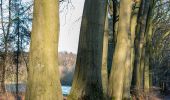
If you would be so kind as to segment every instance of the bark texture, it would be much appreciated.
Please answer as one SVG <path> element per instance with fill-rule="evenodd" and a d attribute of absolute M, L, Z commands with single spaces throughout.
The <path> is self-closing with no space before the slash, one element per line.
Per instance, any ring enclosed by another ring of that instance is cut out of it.
<path fill-rule="evenodd" d="M 79 42 L 77 59 L 73 83 L 70 95 L 68 96 L 68 100 L 102 100 L 103 98 L 102 81 L 101 76 L 102 58 L 103 42 L 103 38 L 105 22 L 106 13 L 107 5 L 107 0 L 85 0 L 85 2 L 82 20 L 80 34 Z"/>
<path fill-rule="evenodd" d="M 61 89 L 61 86 L 59 78 L 58 61 L 58 45 L 59 25 L 59 1 L 57 0 L 34 0 L 34 6 L 33 25 L 33 29 L 31 35 L 31 45 L 29 57 L 29 64 L 28 79 L 26 95 L 26 100 L 63 100 Z"/>
<path fill-rule="evenodd" d="M 128 40 L 128 35 L 130 32 L 130 24 L 131 6 L 131 0 L 121 0 L 120 3 L 119 20 L 118 30 L 117 39 L 115 50 L 113 57 L 113 61 L 112 66 L 111 73 L 109 81 L 109 95 L 111 99 L 116 100 L 122 100 L 123 91 L 124 75 L 126 59 L 128 51 L 128 49 L 129 51 L 127 42 Z"/>
<path fill-rule="evenodd" d="M 142 4 L 140 8 L 140 11 L 138 19 L 138 29 L 136 31 L 135 46 L 135 60 L 134 64 L 135 70 L 134 77 L 135 75 L 135 87 L 139 93 L 139 91 L 143 91 L 143 78 L 144 74 L 143 76 L 144 68 L 144 58 L 145 50 L 143 49 L 144 47 L 144 42 L 146 41 L 144 41 L 146 26 L 148 12 L 149 6 L 149 0 L 142 0 Z"/>
<path fill-rule="evenodd" d="M 102 70 L 101 68 L 102 72 L 101 70 L 102 76 L 102 81 L 103 93 L 106 99 L 107 94 L 108 80 L 107 64 L 108 50 L 108 43 L 109 33 L 109 29 L 108 25 L 109 25 L 108 21 L 108 17 L 106 14 L 105 25 L 104 34 L 103 43 L 103 47 L 102 62 Z"/>
<path fill-rule="evenodd" d="M 150 72 L 150 68 L 151 70 L 150 65 L 150 59 L 151 53 L 150 55 L 151 46 L 151 42 L 153 31 L 152 32 L 153 28 L 153 23 L 152 25 L 153 21 L 152 23 L 153 14 L 154 0 L 150 0 L 149 12 L 148 13 L 147 23 L 146 28 L 147 26 L 146 30 L 146 34 L 145 39 L 146 43 L 145 41 L 145 49 L 146 47 L 145 52 L 145 64 L 144 69 L 145 67 L 144 78 L 144 92 L 147 93 L 149 92 L 150 85 L 150 83 L 151 85 L 150 80 L 152 76 L 149 75 L 151 75 Z"/>

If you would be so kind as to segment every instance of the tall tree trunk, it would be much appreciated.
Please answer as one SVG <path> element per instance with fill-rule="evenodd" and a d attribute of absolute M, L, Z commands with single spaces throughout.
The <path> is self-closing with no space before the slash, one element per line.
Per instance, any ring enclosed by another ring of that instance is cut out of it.
<path fill-rule="evenodd" d="M 59 1 L 57 0 L 34 0 L 34 7 L 33 24 L 33 28 L 31 36 L 31 45 L 29 57 L 29 64 L 28 79 L 26 95 L 26 100 L 63 100 L 61 89 L 60 79 L 59 78 L 58 57 L 58 45 L 59 25 Z"/>
<path fill-rule="evenodd" d="M 130 0 L 121 0 L 120 3 L 120 8 L 119 21 L 118 32 L 116 46 L 113 58 L 112 69 L 111 68 L 111 73 L 109 81 L 109 95 L 111 99 L 120 100 L 122 100 L 123 89 L 124 75 L 126 59 L 128 51 L 128 49 L 129 51 L 127 42 L 128 40 L 128 35 L 130 32 L 130 23 L 131 9 L 131 5 L 132 1 Z"/>
<path fill-rule="evenodd" d="M 107 0 L 85 0 L 84 10 L 82 20 L 81 26 L 79 43 L 77 59 L 75 72 L 73 81 L 72 88 L 70 95 L 68 96 L 68 100 L 102 100 L 103 98 L 102 84 L 101 75 L 102 57 L 103 43 L 103 38 L 105 22 L 106 12 L 107 4 Z"/>
<path fill-rule="evenodd" d="M 108 80 L 107 64 L 108 50 L 108 43 L 109 33 L 109 29 L 108 24 L 109 26 L 108 19 L 108 15 L 107 17 L 108 13 L 106 13 L 105 25 L 104 34 L 103 43 L 103 47 L 102 62 L 102 70 L 101 68 L 102 72 L 101 70 L 102 76 L 102 81 L 103 93 L 105 97 L 107 96 L 107 92 Z"/>
<path fill-rule="evenodd" d="M 131 16 L 131 21 L 130 19 L 131 23 L 130 28 L 131 34 L 129 35 L 130 39 L 128 39 L 128 48 L 132 50 L 130 50 L 128 51 L 126 61 L 125 73 L 124 78 L 125 82 L 124 80 L 123 95 L 123 99 L 128 100 L 130 99 L 130 90 L 132 79 L 133 70 L 134 56 L 134 43 L 136 28 L 137 24 L 137 20 L 139 11 L 140 3 L 141 5 L 141 0 L 138 0 L 140 1 L 134 3 Z"/>
<path fill-rule="evenodd" d="M 135 51 L 134 42 L 136 34 L 137 31 L 139 26 L 137 28 L 138 22 L 137 23 L 139 12 L 140 9 L 139 9 L 141 5 L 141 1 L 143 1 L 141 0 L 140 1 L 135 3 L 132 8 L 133 8 L 132 14 L 131 17 L 131 59 L 132 73 L 133 71 L 132 76 L 136 75 L 135 74 L 134 60 L 135 58 Z M 133 90 L 135 82 L 134 80 L 134 77 L 132 77 L 131 87 Z"/>
<path fill-rule="evenodd" d="M 3 63 L 1 71 L 2 72 L 1 75 L 2 73 L 1 78 L 1 85 L 0 92 L 3 92 L 4 94 L 5 90 L 5 78 L 6 74 L 5 76 L 6 72 L 6 68 L 8 61 L 8 40 L 10 31 L 11 23 L 11 0 L 9 0 L 8 3 L 9 8 L 8 11 L 8 23 L 6 32 L 5 30 L 5 26 L 3 20 L 4 22 L 4 14 L 2 5 L 1 6 L 0 10 L 1 8 L 1 21 L 2 23 L 1 24 L 3 33 L 4 43 L 4 50 L 3 59 Z M 1 5 L 2 3 L 3 5 L 3 0 L 1 0 Z"/>
<path fill-rule="evenodd" d="M 144 92 L 147 93 L 149 92 L 150 84 L 150 78 L 153 77 L 149 75 L 151 75 L 150 72 L 150 51 L 151 47 L 150 49 L 151 41 L 151 39 L 153 32 L 152 33 L 153 27 L 152 22 L 153 24 L 152 20 L 153 16 L 152 18 L 153 14 L 154 0 L 151 0 L 150 3 L 149 11 L 148 16 L 147 23 L 146 28 L 147 26 L 146 30 L 146 34 L 145 38 L 146 44 L 145 42 L 146 47 L 145 52 L 145 65 L 144 69 L 145 67 L 144 76 Z"/>
<path fill-rule="evenodd" d="M 0 72 L 1 76 L 0 79 L 1 83 L 0 84 L 1 84 L 0 91 L 2 93 L 4 93 L 5 89 L 5 85 L 4 81 L 5 75 L 5 69 L 4 71 L 5 67 L 5 61 L 1 63 L 3 64 L 0 66 L 2 68 L 0 70 L 1 74 Z M 4 26 L 3 19 L 3 9 L 2 5 L 0 6 L 1 16 L 1 25 L 3 33 L 4 34 L 5 34 Z M 3 60 L 5 60 L 6 55 L 2 53 Z M 3 0 L 1 0 L 1 5 L 2 3 L 3 5 Z M 6 35 L 4 35 L 4 36 L 5 36 Z"/>
<path fill-rule="evenodd" d="M 143 90 L 143 69 L 144 67 L 143 62 L 141 63 L 142 58 L 143 60 L 144 54 L 142 57 L 142 54 L 144 46 L 144 39 L 146 27 L 146 23 L 147 17 L 149 6 L 149 0 L 143 0 L 142 3 L 141 7 L 138 22 L 139 20 L 139 26 L 141 26 L 137 28 L 139 28 L 139 33 L 137 29 L 137 31 L 135 41 L 135 60 L 134 64 L 135 70 L 135 75 L 133 76 L 137 77 L 135 79 L 136 83 L 135 81 L 135 86 L 137 90 L 138 94 L 140 93 L 138 92 Z"/>

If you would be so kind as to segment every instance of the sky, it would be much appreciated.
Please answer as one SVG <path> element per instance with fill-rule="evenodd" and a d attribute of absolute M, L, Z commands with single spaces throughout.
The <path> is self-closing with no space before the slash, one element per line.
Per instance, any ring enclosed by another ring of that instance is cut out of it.
<path fill-rule="evenodd" d="M 66 0 L 64 1 L 69 1 L 72 3 L 66 3 L 60 4 L 60 29 L 59 40 L 59 44 L 58 51 L 60 52 L 64 51 L 71 52 L 76 54 L 77 52 L 79 36 L 80 27 L 82 14 L 84 6 L 84 0 Z M 22 2 L 28 2 L 33 0 L 22 0 Z M 26 51 L 29 51 L 29 44 L 28 47 Z M 0 33 L 2 33 L 1 31 L 0 29 Z"/>
<path fill-rule="evenodd" d="M 65 9 L 64 9 L 62 13 L 62 10 L 60 12 L 60 26 L 59 43 L 59 51 L 65 51 L 70 52 L 77 53 L 78 44 L 80 28 L 81 20 L 82 15 L 84 6 L 84 0 L 71 0 L 72 4 L 73 5 L 69 4 L 68 9 L 69 10 Z M 65 6 L 64 4 L 63 6 Z M 60 8 L 62 9 L 62 8 L 64 7 Z"/>

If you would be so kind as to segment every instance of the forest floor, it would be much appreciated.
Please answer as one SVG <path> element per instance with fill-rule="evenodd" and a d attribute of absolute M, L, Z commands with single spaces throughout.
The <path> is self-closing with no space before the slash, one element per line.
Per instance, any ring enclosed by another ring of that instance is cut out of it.
<path fill-rule="evenodd" d="M 160 89 L 155 87 L 154 87 L 151 92 L 148 93 L 150 94 L 145 95 L 145 98 L 141 98 L 141 100 L 170 100 L 170 88 L 166 93 L 162 94 L 160 93 Z M 7 93 L 4 95 L 0 95 L 0 100 L 17 100 L 15 95 L 16 94 L 11 93 Z M 18 100 L 25 100 L 25 98 L 24 93 L 20 93 L 19 95 L 19 99 Z M 66 100 L 66 98 L 65 96 L 63 100 Z M 137 99 L 132 99 L 135 100 Z"/>
<path fill-rule="evenodd" d="M 147 100 L 170 100 L 170 94 L 169 96 L 165 95 L 167 96 L 163 95 L 157 94 L 159 95 L 150 95 L 148 99 L 144 99 Z"/>
<path fill-rule="evenodd" d="M 147 99 L 140 99 L 143 100 L 170 100 L 170 94 L 168 95 L 166 95 L 154 94 L 153 93 L 149 95 Z M 6 93 L 6 95 L 1 96 L 3 95 L 0 96 L 0 100 L 17 100 L 15 97 L 16 96 L 10 93 Z M 24 100 L 25 100 L 25 96 L 24 95 L 20 95 L 18 100 Z M 65 96 L 64 99 L 65 100 L 67 100 Z M 133 100 L 135 100 L 134 98 Z"/>
<path fill-rule="evenodd" d="M 170 100 L 170 95 L 165 95 L 163 96 L 153 96 L 148 99 L 145 100 Z"/>
<path fill-rule="evenodd" d="M 149 95 L 148 93 L 146 97 L 148 98 L 143 100 L 170 100 L 170 90 L 169 88 L 166 92 L 162 93 L 160 92 L 160 88 L 156 87 L 153 87 L 152 91 L 150 91 Z"/>

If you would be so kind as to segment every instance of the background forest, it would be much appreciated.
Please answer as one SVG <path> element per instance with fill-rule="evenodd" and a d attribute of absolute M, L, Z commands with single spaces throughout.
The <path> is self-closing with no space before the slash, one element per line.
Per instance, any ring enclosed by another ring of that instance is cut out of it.
<path fill-rule="evenodd" d="M 85 5 L 82 6 L 73 0 L 0 0 L 0 100 L 67 100 L 148 100 L 170 100 L 170 18 L 170 0 L 85 0 L 80 2 Z M 63 20 L 65 25 L 70 24 L 68 31 L 71 35 L 62 35 L 67 30 L 63 24 Z M 77 43 L 78 49 L 75 46 L 71 48 L 73 41 Z M 83 13 L 73 11 L 81 8 L 83 9 Z M 62 49 L 68 46 L 68 51 L 60 51 L 60 47 Z M 82 15 L 69 16 L 76 13 Z M 73 50 L 78 53 L 69 52 Z M 69 45 L 69 39 L 72 40 Z M 74 23 L 70 23 L 73 19 Z M 79 37 L 77 39 L 71 37 Z M 67 40 L 67 42 L 63 42 L 63 40 Z M 74 25 L 77 23 L 78 27 Z"/>

